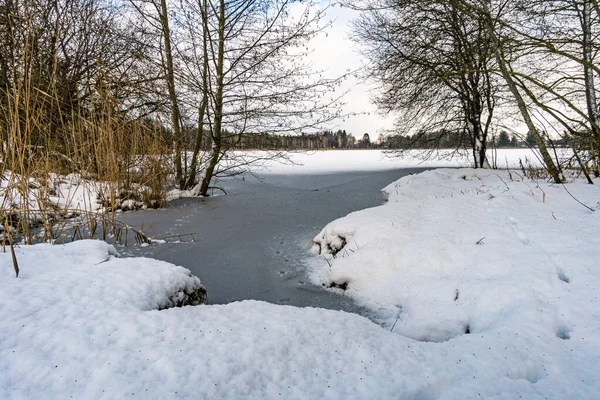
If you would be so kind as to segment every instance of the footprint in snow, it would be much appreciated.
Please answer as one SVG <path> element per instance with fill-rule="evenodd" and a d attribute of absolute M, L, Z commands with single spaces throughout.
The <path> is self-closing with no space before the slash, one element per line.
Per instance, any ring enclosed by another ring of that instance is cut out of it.
<path fill-rule="evenodd" d="M 518 221 L 513 217 L 509 217 L 509 220 L 512 226 L 512 228 L 517 237 L 523 244 L 527 245 L 531 244 L 531 242 L 527 235 L 517 229 L 518 223 Z"/>
<path fill-rule="evenodd" d="M 557 330 L 556 332 L 556 336 L 561 339 L 564 340 L 569 340 L 571 337 L 571 331 L 568 326 L 565 325 L 561 325 Z"/>
<path fill-rule="evenodd" d="M 570 283 L 570 279 L 565 272 L 561 267 L 557 266 L 557 275 L 560 280 L 566 283 Z"/>

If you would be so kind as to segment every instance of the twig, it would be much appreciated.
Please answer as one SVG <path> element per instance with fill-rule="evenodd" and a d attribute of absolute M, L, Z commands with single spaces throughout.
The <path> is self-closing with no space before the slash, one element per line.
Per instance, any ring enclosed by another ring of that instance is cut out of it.
<path fill-rule="evenodd" d="M 513 170 L 513 173 L 517 175 L 520 179 L 522 181 L 524 181 L 524 177 L 519 174 L 518 172 Z"/>
<path fill-rule="evenodd" d="M 229 194 L 221 187 L 215 186 L 211 186 L 207 189 L 214 189 L 212 190 L 216 189 L 222 191 L 225 195 Z"/>
<path fill-rule="evenodd" d="M 586 208 L 591 211 L 593 212 L 596 211 L 592 208 L 583 203 L 573 196 L 570 192 L 563 183 L 562 186 L 573 199 Z"/>
<path fill-rule="evenodd" d="M 193 232 L 189 233 L 185 233 L 172 235 L 161 238 L 161 240 L 166 240 L 170 238 L 179 237 L 181 241 L 181 237 L 184 236 L 191 236 L 194 241 L 194 235 L 198 233 L 196 232 Z"/>
<path fill-rule="evenodd" d="M 504 183 L 508 191 L 509 190 L 510 190 L 509 186 L 507 184 L 502 178 L 499 174 L 493 174 L 496 175 L 502 182 L 503 183 Z M 511 175 L 511 179 L 512 181 L 512 177 Z"/>
<path fill-rule="evenodd" d="M 508 160 L 506 155 L 505 154 L 506 165 L 506 169 L 509 175 L 510 180 L 513 181 L 513 178 L 509 168 Z"/>
<path fill-rule="evenodd" d="M 575 147 L 573 147 L 573 151 L 574 155 L 580 166 L 582 171 L 584 174 L 589 184 L 594 184 L 594 183 L 589 174 L 587 170 L 587 168 L 585 164 L 583 163 L 576 150 Z"/>

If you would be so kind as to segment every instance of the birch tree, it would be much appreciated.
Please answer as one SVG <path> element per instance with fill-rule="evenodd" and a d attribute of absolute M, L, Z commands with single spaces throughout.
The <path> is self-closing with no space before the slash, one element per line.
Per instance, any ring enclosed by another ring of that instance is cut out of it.
<path fill-rule="evenodd" d="M 544 138 L 533 127 L 531 113 L 536 112 L 557 132 L 564 132 L 572 137 L 584 139 L 584 145 L 598 165 L 594 149 L 600 143 L 595 78 L 599 71 L 594 59 L 599 49 L 597 3 L 593 0 L 520 1 L 508 14 L 504 8 L 504 15 L 494 14 L 487 2 L 479 2 L 497 45 L 497 56 L 503 59 L 506 68 L 502 72 L 508 86 L 514 85 L 510 92 L 523 94 L 530 104 L 525 104 L 525 99 L 517 100 L 522 115 L 534 136 L 547 167 L 556 182 L 561 168 L 550 163 L 551 158 L 546 150 Z M 522 62 L 510 64 L 502 52 L 510 45 L 514 52 L 521 54 Z M 574 148 L 577 160 L 580 149 Z"/>
<path fill-rule="evenodd" d="M 504 46 L 499 37 L 497 19 L 502 13 L 497 13 L 494 15 L 487 0 L 482 0 L 476 7 L 480 14 L 480 18 L 484 21 L 488 30 L 490 41 L 494 50 L 495 58 L 502 75 L 509 89 L 513 96 L 518 108 L 529 131 L 535 138 L 544 162 L 548 171 L 556 183 L 562 182 L 560 170 L 554 162 L 548 150 L 543 137 L 540 133 L 531 116 L 530 111 L 513 78 L 512 72 L 504 51 Z M 471 4 L 465 4 L 468 8 Z"/>
<path fill-rule="evenodd" d="M 522 85 L 534 88 L 528 92 L 533 101 L 547 112 L 556 123 L 576 141 L 572 141 L 575 153 L 580 151 L 589 152 L 595 175 L 600 176 L 600 156 L 597 151 L 600 146 L 600 122 L 598 109 L 596 80 L 600 70 L 596 63 L 600 45 L 598 3 L 594 0 L 557 0 L 545 2 L 536 2 L 531 4 L 530 23 L 512 29 L 522 37 L 522 41 L 530 47 L 534 46 L 547 58 L 555 61 L 545 68 L 554 72 L 542 80 L 534 74 L 524 75 L 521 79 Z M 545 28 L 538 30 L 532 29 L 533 22 Z M 535 89 L 545 95 L 536 96 Z"/>

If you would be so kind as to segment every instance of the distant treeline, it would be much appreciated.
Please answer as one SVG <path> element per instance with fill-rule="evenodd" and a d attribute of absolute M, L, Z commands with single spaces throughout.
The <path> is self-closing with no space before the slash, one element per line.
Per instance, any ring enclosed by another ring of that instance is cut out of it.
<path fill-rule="evenodd" d="M 442 131 L 430 133 L 422 133 L 413 136 L 393 135 L 382 135 L 373 142 L 367 132 L 359 139 L 343 130 L 329 131 L 297 135 L 280 135 L 256 133 L 237 134 L 227 131 L 223 131 L 223 140 L 227 147 L 234 149 L 367 149 L 386 149 L 393 150 L 416 149 L 455 148 L 469 148 L 470 144 L 466 133 L 462 132 Z M 511 148 L 536 147 L 536 141 L 531 133 L 524 136 L 512 134 L 502 130 L 498 135 L 493 137 L 493 143 L 496 147 Z M 209 149 L 211 145 L 210 133 L 205 132 L 202 142 L 202 148 Z M 565 146 L 564 140 L 557 139 L 547 144 L 558 147 Z"/>
<path fill-rule="evenodd" d="M 412 136 L 392 135 L 380 138 L 377 143 L 376 147 L 388 149 L 424 149 L 447 148 L 468 148 L 472 145 L 466 132 L 439 131 L 430 133 L 422 133 Z M 506 148 L 515 147 L 513 148 L 534 147 L 538 145 L 533 134 L 529 133 L 523 136 L 511 134 L 503 130 L 497 135 L 493 135 L 491 142 L 497 147 Z M 547 144 L 552 146 L 563 147 L 566 145 L 564 139 L 558 139 L 552 140 L 546 137 Z"/>
<path fill-rule="evenodd" d="M 298 135 L 280 135 L 260 133 L 249 133 L 239 134 L 224 130 L 222 134 L 222 138 L 223 144 L 232 149 L 334 149 L 365 148 L 377 147 L 372 143 L 368 134 L 364 134 L 361 139 L 357 140 L 355 136 L 349 134 L 344 130 L 318 132 L 316 133 L 305 133 Z M 202 140 L 202 148 L 207 149 L 211 147 L 212 143 L 209 131 L 204 133 Z M 192 141 L 188 140 L 188 147 L 192 146 Z"/>

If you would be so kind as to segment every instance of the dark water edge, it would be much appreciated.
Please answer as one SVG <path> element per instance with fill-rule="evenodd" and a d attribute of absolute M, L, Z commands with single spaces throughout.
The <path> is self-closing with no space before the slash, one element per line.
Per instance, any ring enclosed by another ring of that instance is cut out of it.
<path fill-rule="evenodd" d="M 208 290 L 209 304 L 220 304 L 249 299 L 303 307 L 307 306 L 341 310 L 368 315 L 368 310 L 361 309 L 350 298 L 308 283 L 306 260 L 313 256 L 309 251 L 312 238 L 328 223 L 351 212 L 383 204 L 386 198 L 381 189 L 403 176 L 424 171 L 423 167 L 382 171 L 350 172 L 310 175 L 273 175 L 245 176 L 243 180 L 231 180 L 220 183 L 227 191 L 228 195 L 204 198 L 181 199 L 171 202 L 165 209 L 128 212 L 119 216 L 120 220 L 134 227 L 144 226 L 144 232 L 154 238 L 159 238 L 181 234 L 194 233 L 195 242 L 191 242 L 191 235 L 182 235 L 180 244 L 178 236 L 169 238 L 167 243 L 155 244 L 145 247 L 138 246 L 118 247 L 123 256 L 144 256 L 166 261 L 187 268 L 202 280 Z"/>

